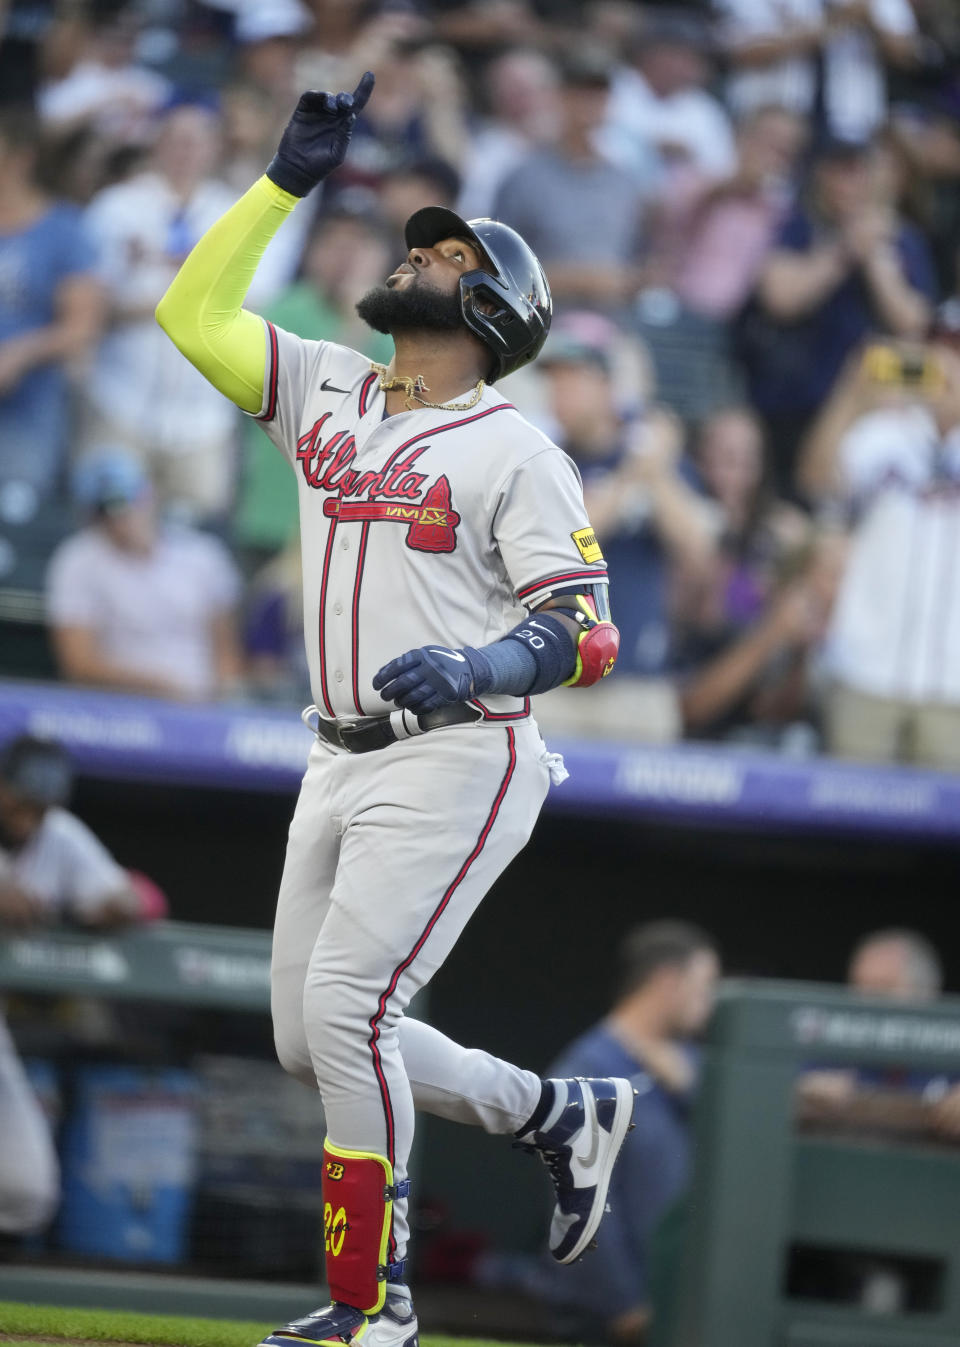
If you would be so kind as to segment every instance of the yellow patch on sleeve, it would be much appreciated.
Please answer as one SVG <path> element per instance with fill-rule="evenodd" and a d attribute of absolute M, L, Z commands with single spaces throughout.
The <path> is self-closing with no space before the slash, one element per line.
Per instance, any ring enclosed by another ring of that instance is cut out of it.
<path fill-rule="evenodd" d="M 602 552 L 593 529 L 589 527 L 575 531 L 571 535 L 585 563 L 590 564 L 604 560 Z"/>

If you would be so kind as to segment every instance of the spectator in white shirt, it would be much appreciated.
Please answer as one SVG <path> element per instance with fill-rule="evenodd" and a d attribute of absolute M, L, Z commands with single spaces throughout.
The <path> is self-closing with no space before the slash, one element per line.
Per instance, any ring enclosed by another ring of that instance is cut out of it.
<path fill-rule="evenodd" d="M 903 761 L 954 770 L 960 769 L 960 586 L 956 583 L 960 550 L 960 356 L 942 344 L 873 346 L 849 365 L 809 436 L 801 463 L 801 484 L 815 500 L 838 494 L 853 517 L 849 559 L 825 645 L 824 666 L 832 681 L 827 707 L 828 747 L 839 755 L 871 761 Z"/>
<path fill-rule="evenodd" d="M 704 88 L 711 77 L 710 49 L 706 29 L 700 20 L 688 13 L 666 10 L 648 15 L 633 43 L 631 64 L 618 67 L 613 76 L 606 121 L 599 138 L 600 149 L 612 159 L 647 176 L 649 154 L 658 156 L 667 172 L 677 163 L 691 166 L 712 177 L 723 177 L 734 172 L 737 158 L 731 123 L 723 105 Z"/>
<path fill-rule="evenodd" d="M 91 511 L 91 522 L 58 547 L 48 571 L 47 614 L 56 657 L 63 677 L 79 683 L 149 695 L 197 701 L 228 695 L 236 688 L 241 670 L 235 615 L 241 582 L 226 547 L 215 537 L 184 526 L 162 527 L 147 479 L 135 461 L 107 451 L 79 466 L 75 488 L 79 501 Z"/>
<path fill-rule="evenodd" d="M 88 382 L 88 421 L 83 438 L 85 451 L 103 443 L 117 444 L 146 463 L 163 500 L 180 502 L 200 517 L 225 515 L 232 502 L 238 416 L 235 409 L 173 350 L 154 320 L 154 308 L 194 243 L 235 201 L 237 193 L 212 175 L 220 147 L 220 129 L 214 113 L 198 105 L 183 105 L 165 114 L 147 171 L 97 194 L 87 211 L 88 232 L 100 251 L 99 270 L 111 301 L 111 326 L 101 345 Z M 287 256 L 285 243 L 279 255 L 268 250 L 266 278 L 261 267 L 252 304 L 266 303 L 288 279 L 295 260 Z"/>
<path fill-rule="evenodd" d="M 737 117 L 776 102 L 803 116 L 815 116 L 823 123 L 817 128 L 850 140 L 867 140 L 887 118 L 887 99 L 884 63 L 908 65 L 913 61 L 917 26 L 910 0 L 714 0 L 730 68 L 726 100 Z"/>
<path fill-rule="evenodd" d="M 80 40 L 74 50 L 74 64 L 60 79 L 48 83 L 41 89 L 38 100 L 39 113 L 51 130 L 65 134 L 85 125 L 111 145 L 144 143 L 149 134 L 151 118 L 169 97 L 171 86 L 164 77 L 135 62 L 135 41 L 140 23 L 130 7 L 122 7 L 101 15 L 87 15 L 82 23 Z"/>
<path fill-rule="evenodd" d="M 58 744 L 23 734 L 6 745 L 0 757 L 0 918 L 6 925 L 23 926 L 68 917 L 79 925 L 101 927 L 132 921 L 141 915 L 141 902 L 133 880 L 85 824 L 65 808 L 72 790 L 72 770 L 68 756 Z"/>
<path fill-rule="evenodd" d="M 64 807 L 70 795 L 71 775 L 69 760 L 57 744 L 22 735 L 6 746 L 0 757 L 0 929 L 23 929 L 67 916 L 84 925 L 102 927 L 135 920 L 141 913 L 140 901 L 130 878 L 90 830 Z M 49 1128 L 16 1053 L 12 1039 L 0 1015 L 0 1235 L 23 1235 L 45 1227 L 56 1209 L 59 1185 L 58 1164 Z"/>

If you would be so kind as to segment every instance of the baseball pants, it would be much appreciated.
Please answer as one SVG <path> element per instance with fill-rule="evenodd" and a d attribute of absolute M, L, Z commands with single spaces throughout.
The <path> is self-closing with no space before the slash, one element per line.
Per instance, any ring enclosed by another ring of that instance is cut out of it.
<path fill-rule="evenodd" d="M 49 1127 L 20 1061 L 6 1025 L 0 1017 L 0 1233 L 11 1235 L 25 1234 L 41 1229 L 53 1216 L 59 1197 L 59 1170 Z"/>
<path fill-rule="evenodd" d="M 272 1010 L 278 1058 L 286 1070 L 320 1090 L 329 1140 L 339 1147 L 377 1152 L 391 1160 L 398 1183 L 406 1177 L 416 1108 L 497 1132 L 516 1132 L 532 1113 L 540 1097 L 540 1078 L 481 1051 L 464 1049 L 434 1029 L 403 1014 L 408 1003 L 445 960 L 488 888 L 527 841 L 549 787 L 548 755 L 535 723 L 512 727 L 454 726 L 363 755 L 351 755 L 318 740 L 313 747 L 290 829 L 275 923 L 272 966 Z M 393 1257 L 403 1258 L 408 1235 L 406 1199 L 394 1203 Z"/>

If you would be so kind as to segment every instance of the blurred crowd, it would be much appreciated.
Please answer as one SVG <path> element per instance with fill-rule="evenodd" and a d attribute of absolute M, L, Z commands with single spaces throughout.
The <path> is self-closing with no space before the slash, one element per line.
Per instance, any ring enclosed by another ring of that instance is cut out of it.
<path fill-rule="evenodd" d="M 391 352 L 355 315 L 354 301 L 397 262 L 407 215 L 428 202 L 502 219 L 522 232 L 544 262 L 555 298 L 555 325 L 538 365 L 512 377 L 505 394 L 576 460 L 583 477 L 589 513 L 610 567 L 614 616 L 624 637 L 616 675 L 586 697 L 554 693 L 537 713 L 547 730 L 660 742 L 689 737 L 957 769 L 960 756 L 960 232 L 960 10 L 952 0 L 717 0 L 681 5 L 591 0 L 0 0 L 0 588 L 17 588 L 44 563 L 47 618 L 60 674 L 77 682 L 185 699 L 309 700 L 301 641 L 295 481 L 268 441 L 179 356 L 152 319 L 155 305 L 197 237 L 261 174 L 302 89 L 352 88 L 363 69 L 376 71 L 376 94 L 359 119 L 347 163 L 296 210 L 260 266 L 248 305 L 301 336 L 345 343 L 382 362 Z"/>

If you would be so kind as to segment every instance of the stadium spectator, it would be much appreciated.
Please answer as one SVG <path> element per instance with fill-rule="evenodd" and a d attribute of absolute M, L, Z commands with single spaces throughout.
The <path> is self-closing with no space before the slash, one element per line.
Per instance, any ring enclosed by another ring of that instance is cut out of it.
<path fill-rule="evenodd" d="M 45 63 L 46 47 L 59 21 L 63 21 L 62 7 L 57 0 L 6 0 L 0 9 L 0 106 L 33 106 Z"/>
<path fill-rule="evenodd" d="M 135 61 L 134 42 L 142 23 L 132 5 L 120 4 L 88 8 L 83 15 L 79 38 L 71 47 L 69 69 L 43 85 L 37 99 L 40 115 L 51 131 L 63 134 L 88 126 L 102 140 L 111 144 L 145 144 L 150 136 L 151 120 L 170 96 L 171 86 L 165 78 Z"/>
<path fill-rule="evenodd" d="M 843 540 L 833 533 L 815 540 L 799 558 L 794 575 L 787 571 L 753 624 L 714 633 L 713 650 L 704 638 L 691 674 L 682 683 L 680 699 L 685 734 L 695 738 L 722 738 L 780 749 L 799 756 L 809 755 L 819 744 L 819 706 L 817 696 L 818 657 L 836 595 L 844 560 Z"/>
<path fill-rule="evenodd" d="M 237 425 L 235 410 L 173 351 L 154 319 L 154 309 L 183 259 L 201 234 L 232 204 L 236 194 L 212 175 L 220 146 L 218 122 L 211 112 L 198 104 L 174 107 L 163 118 L 149 167 L 137 176 L 100 192 L 87 210 L 87 225 L 100 250 L 100 274 L 110 296 L 110 328 L 100 347 L 89 381 L 84 450 L 105 443 L 117 445 L 146 463 L 163 500 L 180 503 L 200 517 L 224 515 L 232 501 Z M 283 253 L 275 255 L 250 302 L 263 303 L 289 278 L 294 260 Z"/>
<path fill-rule="evenodd" d="M 875 345 L 851 362 L 812 430 L 802 458 L 800 480 L 807 493 L 818 502 L 839 496 L 852 520 L 851 554 L 826 642 L 824 663 L 832 682 L 827 701 L 828 747 L 834 753 L 863 760 L 915 762 L 955 770 L 960 766 L 960 601 L 954 573 L 960 538 L 960 355 L 939 342 L 919 345 Z"/>
<path fill-rule="evenodd" d="M 0 757 L 0 918 L 9 926 L 26 926 L 66 919 L 83 926 L 102 927 L 127 923 L 142 916 L 141 898 L 129 872 L 122 868 L 83 822 L 66 809 L 72 789 L 72 769 L 68 756 L 58 744 L 23 734 L 6 744 Z"/>
<path fill-rule="evenodd" d="M 490 61 L 484 72 L 482 91 L 485 106 L 483 118 L 471 128 L 471 152 L 463 167 L 464 180 L 456 208 L 464 219 L 491 216 L 499 185 L 530 151 L 552 141 L 558 119 L 557 67 L 544 53 L 532 48 L 515 48 Z"/>
<path fill-rule="evenodd" d="M 931 1002 L 942 993 L 943 979 L 942 961 L 932 943 L 921 934 L 910 930 L 890 928 L 873 932 L 861 938 L 851 954 L 847 980 L 850 987 L 863 995 L 888 997 L 914 1002 Z"/>
<path fill-rule="evenodd" d="M 540 147 L 526 156 L 500 186 L 494 205 L 494 216 L 518 229 L 546 268 L 556 306 L 590 308 L 611 313 L 622 311 L 639 283 L 638 262 L 643 238 L 645 185 L 635 174 L 606 160 L 595 147 L 595 138 L 603 120 L 609 92 L 608 62 L 598 54 L 588 51 L 567 60 L 561 74 L 559 133 L 556 145 Z"/>
<path fill-rule="evenodd" d="M 393 260 L 387 248 L 385 230 L 376 218 L 333 212 L 322 216 L 312 233 L 304 255 L 301 278 L 288 287 L 264 313 L 281 328 L 308 339 L 333 341 L 361 351 L 380 363 L 388 363 L 393 353 L 392 340 L 361 323 L 354 310 L 357 299 L 388 273 Z M 298 514 L 296 481 L 285 461 L 253 419 L 245 428 L 243 479 L 234 516 L 234 537 L 245 548 L 274 551 L 285 546 L 296 528 Z"/>
<path fill-rule="evenodd" d="M 381 177 L 376 195 L 372 203 L 388 227 L 391 256 L 405 256 L 407 251 L 404 236 L 405 223 L 415 211 L 429 205 L 441 205 L 454 208 L 460 188 L 460 177 L 447 161 L 434 157 L 411 160 L 393 167 Z"/>
<path fill-rule="evenodd" d="M 616 327 L 597 315 L 572 314 L 557 322 L 539 363 L 547 383 L 552 433 L 558 444 L 575 460 L 583 479 L 587 511 L 607 562 L 621 640 L 616 674 L 594 690 L 589 704 L 562 697 L 544 698 L 536 710 L 546 729 L 568 729 L 612 738 L 670 740 L 678 730 L 675 692 L 668 676 L 671 652 L 669 589 L 678 572 L 702 573 L 713 561 L 712 515 L 679 470 L 682 435 L 674 418 L 657 408 L 641 416 L 628 416 L 617 408 L 612 379 L 613 350 L 618 340 Z"/>
<path fill-rule="evenodd" d="M 75 490 L 79 502 L 89 510 L 90 522 L 56 549 L 48 571 L 47 614 L 54 650 L 62 676 L 77 683 L 175 699 L 202 700 L 231 694 L 238 685 L 241 668 L 234 616 L 239 594 L 239 578 L 225 548 L 216 538 L 184 526 L 162 527 L 148 480 L 136 462 L 116 452 L 104 452 L 89 458 L 77 471 Z"/>
<path fill-rule="evenodd" d="M 271 99 L 274 123 L 288 117 L 301 92 L 296 79 L 296 56 L 299 42 L 312 25 L 312 13 L 298 0 L 271 0 L 267 4 L 243 5 L 237 14 L 234 35 L 239 47 L 239 61 L 244 81 Z"/>
<path fill-rule="evenodd" d="M 752 734 L 777 743 L 784 729 L 808 710 L 808 663 L 822 636 L 836 584 L 839 555 L 835 539 L 814 540 L 810 521 L 798 508 L 776 496 L 761 421 L 749 407 L 735 406 L 719 410 L 702 425 L 695 446 L 695 463 L 700 480 L 717 508 L 719 534 L 716 564 L 687 584 L 676 598 L 678 663 L 687 673 L 681 697 L 686 732 L 696 737 Z"/>
<path fill-rule="evenodd" d="M 710 176 L 692 167 L 676 172 L 655 213 L 648 270 L 655 281 L 670 288 L 685 307 L 702 318 L 724 322 L 736 316 L 753 290 L 761 266 L 792 203 L 794 174 L 804 138 L 803 124 L 793 113 L 769 106 L 750 115 L 738 126 L 736 138 L 737 159 L 733 171 L 726 177 Z"/>
<path fill-rule="evenodd" d="M 753 402 L 768 423 L 778 480 L 782 489 L 793 489 L 792 475 L 799 440 L 834 383 L 848 354 L 872 331 L 909 339 L 923 336 L 930 321 L 936 285 L 929 250 L 920 230 L 898 219 L 892 202 L 877 199 L 878 179 L 869 145 L 833 140 L 822 143 L 813 163 L 807 198 L 786 221 L 760 275 L 756 303 L 742 325 L 741 336 Z"/>
<path fill-rule="evenodd" d="M 746 117 L 736 132 L 737 163 L 732 173 L 719 177 L 687 163 L 676 168 L 650 215 L 650 249 L 644 269 L 645 282 L 636 306 L 636 321 L 654 359 L 661 398 L 687 419 L 697 421 L 730 400 L 741 381 L 731 350 L 730 325 L 750 297 L 765 258 L 793 201 L 795 165 L 805 136 L 802 121 L 785 109 L 768 106 Z"/>
<path fill-rule="evenodd" d="M 885 122 L 887 111 L 885 64 L 910 66 L 916 58 L 916 20 L 911 0 L 714 0 L 730 68 L 726 97 L 733 112 L 738 116 L 770 103 L 780 103 L 810 120 L 815 129 L 848 139 L 867 139 Z"/>
<path fill-rule="evenodd" d="M 223 153 L 220 170 L 223 180 L 238 193 L 245 191 L 262 171 L 265 156 L 269 154 L 269 144 L 276 144 L 277 105 L 286 106 L 249 80 L 238 80 L 224 87 L 220 96 L 220 109 L 223 126 Z"/>
<path fill-rule="evenodd" d="M 605 152 L 634 171 L 645 171 L 648 154 L 653 151 L 668 174 L 675 166 L 685 163 L 712 177 L 721 177 L 735 171 L 735 150 L 729 117 L 722 104 L 705 89 L 712 74 L 708 31 L 701 17 L 680 9 L 667 8 L 649 12 L 639 21 L 637 34 L 629 49 L 630 62 L 615 68 L 605 123 L 599 140 Z"/>
<path fill-rule="evenodd" d="M 638 1092 L 633 1131 L 627 1136 L 610 1187 L 610 1210 L 599 1233 L 595 1257 L 562 1269 L 553 1264 L 548 1282 L 551 1307 L 559 1309 L 557 1331 L 575 1342 L 624 1344 L 642 1343 L 649 1324 L 648 1267 L 650 1241 L 661 1219 L 685 1189 L 690 1165 L 689 1109 L 696 1088 L 699 1060 L 694 1042 L 709 1019 L 721 966 L 715 944 L 708 934 L 682 921 L 658 921 L 637 927 L 624 937 L 618 951 L 619 972 L 613 1005 L 607 1016 L 567 1046 L 549 1068 L 548 1075 L 598 1076 L 612 1070 L 632 1080 Z"/>
<path fill-rule="evenodd" d="M 6 744 L 0 756 L 0 933 L 45 926 L 65 918 L 84 926 L 101 928 L 135 921 L 144 914 L 140 897 L 129 875 L 81 820 L 66 810 L 73 778 L 67 755 L 54 743 L 23 735 Z M 16 1053 L 12 1039 L 0 1013 L 0 1223 L 1 1235 L 24 1235 L 43 1228 L 52 1219 L 58 1199 L 59 1178 L 57 1160 L 49 1128 Z"/>
<path fill-rule="evenodd" d="M 255 575 L 251 583 L 243 634 L 249 694 L 261 700 L 302 705 L 311 701 L 309 670 L 303 641 L 303 591 L 301 550 L 298 537 L 293 537 L 285 548 Z"/>
<path fill-rule="evenodd" d="M 36 183 L 35 170 L 40 138 L 35 119 L 27 108 L 0 110 L 0 515 L 20 522 L 33 516 L 40 502 L 47 499 L 61 486 L 68 436 L 68 365 L 95 341 L 102 317 L 102 296 L 93 274 L 94 254 L 75 209 L 52 201 Z"/>
<path fill-rule="evenodd" d="M 808 1121 L 855 1123 L 929 1130 L 954 1143 L 960 1142 L 960 1087 L 956 1073 L 950 1078 L 919 1073 L 813 1069 L 805 1073 L 798 1087 L 803 1117 Z M 920 1006 L 935 1002 L 943 992 L 943 965 L 937 950 L 924 934 L 907 928 L 891 927 L 870 932 L 857 942 L 848 962 L 847 985 L 859 995 L 901 1001 Z M 898 1099 L 906 1106 L 897 1108 Z"/>
<path fill-rule="evenodd" d="M 710 606 L 735 625 L 753 620 L 762 609 L 784 564 L 810 541 L 809 519 L 795 506 L 776 497 L 763 427 L 755 412 L 747 406 L 729 406 L 719 410 L 700 427 L 695 448 L 695 461 L 702 483 L 719 508 L 721 520 L 721 552 L 724 560 Z"/>
<path fill-rule="evenodd" d="M 384 10 L 366 24 L 335 87 L 351 87 L 364 68 L 376 70 L 377 99 L 370 101 L 359 118 L 352 134 L 350 159 L 325 186 L 326 200 L 336 200 L 338 193 L 355 184 L 376 187 L 387 172 L 414 160 L 441 158 L 456 171 L 468 158 L 469 139 L 466 89 L 453 53 L 429 40 L 429 30 L 410 12 Z"/>

